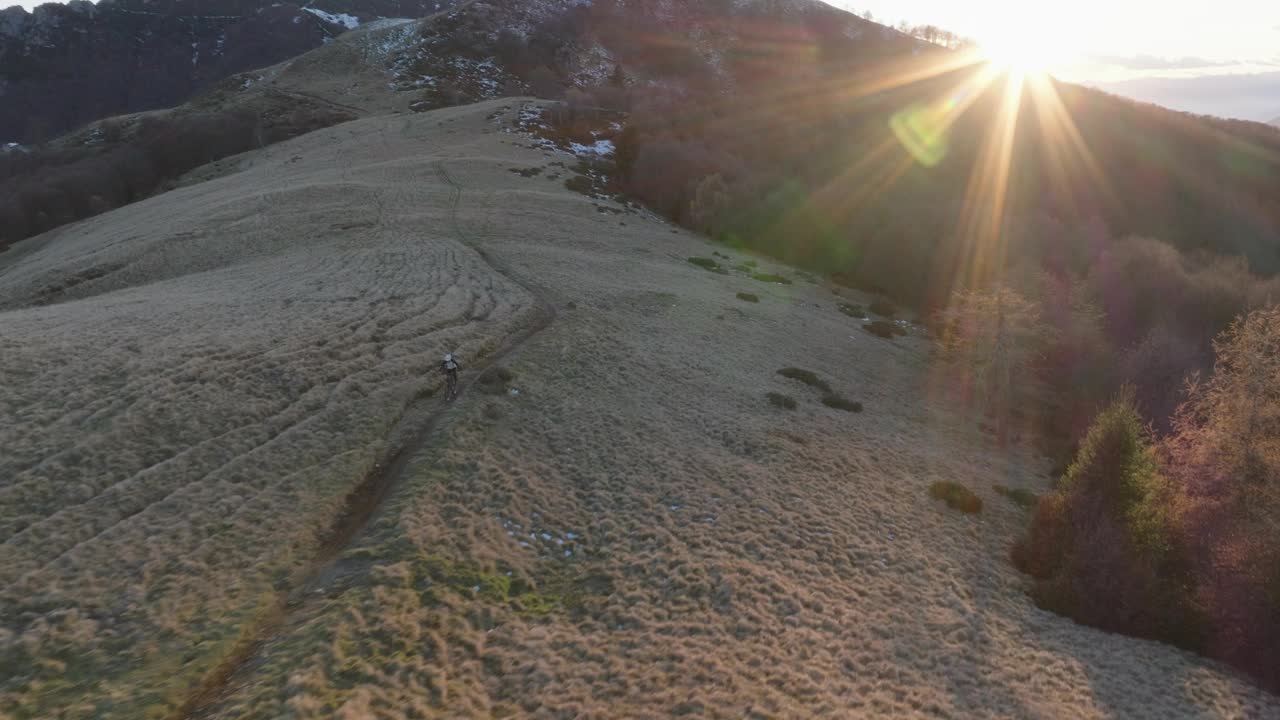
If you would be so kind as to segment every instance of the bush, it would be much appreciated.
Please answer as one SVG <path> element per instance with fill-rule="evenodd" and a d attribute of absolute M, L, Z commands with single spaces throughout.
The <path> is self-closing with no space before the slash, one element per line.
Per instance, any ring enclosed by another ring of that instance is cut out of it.
<path fill-rule="evenodd" d="M 1056 576 L 1063 565 L 1064 551 L 1070 541 L 1067 496 L 1062 493 L 1052 492 L 1039 498 L 1033 509 L 1033 515 L 1026 534 L 1016 540 L 1011 550 L 1011 559 L 1014 565 L 1023 572 L 1039 580 L 1048 580 Z"/>
<path fill-rule="evenodd" d="M 859 319 L 866 319 L 866 314 L 860 305 L 847 303 L 841 303 L 838 307 L 842 313 L 848 316 Z"/>
<path fill-rule="evenodd" d="M 797 402 L 791 397 L 777 393 L 770 392 L 766 395 L 770 403 L 775 406 L 791 410 L 797 408 Z"/>
<path fill-rule="evenodd" d="M 817 388 L 825 393 L 831 393 L 831 387 L 814 373 L 810 371 L 792 367 L 788 367 L 777 371 L 777 374 L 787 378 L 799 381 L 811 387 Z"/>
<path fill-rule="evenodd" d="M 718 263 L 714 259 L 703 257 L 689 257 L 688 262 L 704 269 L 713 270 L 719 267 Z"/>
<path fill-rule="evenodd" d="M 890 302 L 881 300 L 872 303 L 867 307 L 871 312 L 877 315 L 888 318 L 893 318 L 897 312 L 897 308 Z"/>
<path fill-rule="evenodd" d="M 830 394 L 822 397 L 822 402 L 825 406 L 849 412 L 860 413 L 863 409 L 862 403 L 858 402 L 850 401 L 838 395 Z"/>
<path fill-rule="evenodd" d="M 1028 508 L 1034 507 L 1037 503 L 1039 499 L 1038 495 L 1030 491 L 1023 488 L 1012 488 L 999 484 L 994 484 L 993 488 L 996 493 L 1023 507 Z"/>
<path fill-rule="evenodd" d="M 863 325 L 864 329 L 872 334 L 885 339 L 890 339 L 897 335 L 906 334 L 893 323 L 881 320 L 877 320 Z"/>
<path fill-rule="evenodd" d="M 490 394 L 500 394 L 506 392 L 510 383 L 514 378 L 516 374 L 504 367 L 493 367 L 483 372 L 477 379 L 483 391 Z"/>
<path fill-rule="evenodd" d="M 967 513 L 974 514 L 980 512 L 983 507 L 982 499 L 966 487 L 957 483 L 949 481 L 936 481 L 929 487 L 929 493 L 933 498 L 945 501 L 948 507 Z"/>
<path fill-rule="evenodd" d="M 1038 501 L 1027 534 L 1014 546 L 1011 557 L 1020 569 L 1037 579 L 1031 594 L 1039 606 L 1105 630 L 1172 642 L 1185 647 L 1197 645 L 1201 625 L 1192 603 L 1184 556 L 1174 535 L 1172 499 L 1130 392 L 1126 392 L 1100 413 L 1090 427 L 1075 460 L 1056 489 Z"/>
<path fill-rule="evenodd" d="M 759 297 L 755 294 L 743 292 L 736 293 L 737 298 L 744 301 L 754 303 L 759 303 Z"/>
<path fill-rule="evenodd" d="M 768 283 L 775 283 L 787 285 L 792 284 L 791 280 L 785 277 L 779 275 L 767 273 L 754 273 L 750 276 L 755 280 Z"/>
<path fill-rule="evenodd" d="M 575 175 L 566 179 L 564 183 L 566 188 L 572 191 L 586 195 L 591 195 L 593 191 L 593 183 L 590 177 L 585 175 Z"/>

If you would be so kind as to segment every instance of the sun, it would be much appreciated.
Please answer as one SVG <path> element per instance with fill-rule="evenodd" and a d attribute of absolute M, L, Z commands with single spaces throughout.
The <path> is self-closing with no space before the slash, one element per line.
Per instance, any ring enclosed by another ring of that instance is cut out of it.
<path fill-rule="evenodd" d="M 999 68 L 1026 75 L 1040 75 L 1051 74 L 1068 66 L 1074 58 L 1074 54 L 1064 41 L 1070 34 L 1065 32 L 1058 36 L 1027 27 L 1019 23 L 1008 23 L 993 29 L 979 38 L 978 49 L 984 59 Z"/>

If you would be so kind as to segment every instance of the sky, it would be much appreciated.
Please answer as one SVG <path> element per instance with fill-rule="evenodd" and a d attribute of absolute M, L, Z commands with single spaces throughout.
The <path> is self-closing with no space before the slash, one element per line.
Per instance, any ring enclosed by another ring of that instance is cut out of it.
<path fill-rule="evenodd" d="M 1046 57 L 1047 70 L 1057 77 L 1185 111 L 1266 122 L 1280 120 L 1280 0 L 1074 0 L 1070 2 L 1035 0 L 827 0 L 831 4 L 860 13 L 870 11 L 877 22 L 893 25 L 903 20 L 913 24 L 932 24 L 988 44 L 1008 46 Z"/>
<path fill-rule="evenodd" d="M 1064 80 L 1110 82 L 1153 76 L 1178 77 L 1280 71 L 1280 2 L 1273 0 L 1076 0 L 1069 2 L 1038 2 L 1034 0 L 832 0 L 832 4 L 859 12 L 869 9 L 878 21 L 893 25 L 902 19 L 914 24 L 932 24 L 982 41 L 1015 35 L 1028 45 L 1045 45 L 1061 56 L 1052 71 Z"/>

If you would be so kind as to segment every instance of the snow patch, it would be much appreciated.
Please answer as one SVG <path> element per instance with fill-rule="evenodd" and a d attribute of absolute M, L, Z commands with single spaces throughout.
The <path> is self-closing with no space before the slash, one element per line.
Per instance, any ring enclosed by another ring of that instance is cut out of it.
<path fill-rule="evenodd" d="M 569 148 L 572 153 L 579 156 L 590 155 L 605 157 L 612 155 L 615 149 L 613 142 L 607 139 L 596 140 L 592 145 L 585 145 L 575 142 L 570 142 Z"/>
<path fill-rule="evenodd" d="M 314 8 L 306 7 L 301 9 L 331 24 L 340 25 L 350 29 L 354 29 L 360 25 L 359 19 L 354 16 L 347 14 L 333 14 Z"/>

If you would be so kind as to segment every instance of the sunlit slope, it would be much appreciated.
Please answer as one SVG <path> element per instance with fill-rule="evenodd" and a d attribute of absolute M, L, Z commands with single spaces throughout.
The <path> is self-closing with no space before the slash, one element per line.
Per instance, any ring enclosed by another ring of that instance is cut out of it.
<path fill-rule="evenodd" d="M 0 717 L 140 717 L 179 702 L 311 559 L 319 533 L 331 524 L 345 497 L 391 450 L 398 420 L 416 399 L 415 413 L 439 404 L 420 395 L 440 383 L 434 366 L 447 349 L 477 361 L 526 323 L 534 300 L 460 241 L 433 164 L 448 141 L 436 118 L 422 116 L 341 126 L 269 149 L 233 176 L 172 192 L 21 243 L 0 258 L 0 674 Z"/>
<path fill-rule="evenodd" d="M 457 225 L 491 262 L 508 270 L 557 311 L 556 320 L 505 361 L 507 379 L 470 392 L 437 428 L 370 527 L 196 716 L 206 718 L 451 717 L 1067 717 L 1266 717 L 1280 714 L 1280 702 L 1211 663 L 1158 644 L 1102 633 L 1035 609 L 1007 558 L 1008 544 L 1026 522 L 1025 510 L 992 492 L 993 483 L 1039 491 L 1047 485 L 1046 465 L 1025 449 L 1002 450 L 927 389 L 930 343 L 918 330 L 890 342 L 873 336 L 836 307 L 845 300 L 790 269 L 757 259 L 757 269 L 793 280 L 788 286 L 751 279 L 746 256 L 561 186 L 572 158 L 543 155 L 522 138 L 501 132 L 503 102 L 422 116 L 439 135 L 440 175 L 419 178 L 424 193 L 458 193 Z M 929 498 L 928 486 L 939 479 L 963 483 L 986 501 L 981 515 L 965 516 Z M 356 123 L 349 143 L 376 144 L 408 158 L 418 146 L 388 125 Z M 808 370 L 864 411 L 853 414 L 822 403 L 824 393 L 776 373 L 787 366 Z M 730 271 L 717 275 L 688 262 L 690 256 L 714 259 Z M 766 393 L 790 396 L 794 411 L 772 405 Z"/>

